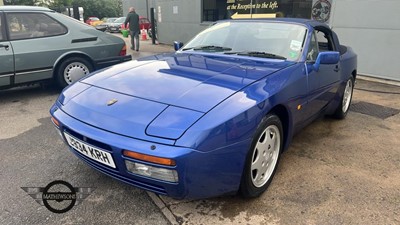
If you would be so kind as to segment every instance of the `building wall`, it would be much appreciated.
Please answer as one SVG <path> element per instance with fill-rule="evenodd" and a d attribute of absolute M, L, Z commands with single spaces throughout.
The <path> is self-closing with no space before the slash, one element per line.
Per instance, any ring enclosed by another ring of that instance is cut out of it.
<path fill-rule="evenodd" d="M 358 73 L 363 75 L 400 81 L 400 67 L 397 61 L 397 56 L 400 51 L 400 13 L 398 12 L 400 8 L 400 0 L 332 0 L 332 7 L 329 24 L 338 34 L 341 43 L 352 47 L 358 55 Z M 189 0 L 123 0 L 124 14 L 126 14 L 129 6 L 134 6 L 139 14 L 144 16 L 151 15 L 147 10 L 154 6 L 158 32 L 158 39 L 160 43 L 172 44 L 176 40 L 186 43 L 196 34 L 209 26 L 213 22 L 202 22 L 202 9 L 207 7 L 214 4 L 214 1 L 206 0 Z"/>
<path fill-rule="evenodd" d="M 210 25 L 208 22 L 202 23 L 201 20 L 201 11 L 202 1 L 198 0 L 127 0 L 123 0 L 123 12 L 125 16 L 128 12 L 128 8 L 132 6 L 135 7 L 137 13 L 141 16 L 147 16 L 150 20 L 150 9 L 155 7 L 155 18 L 157 22 L 157 26 L 158 40 L 160 43 L 171 44 L 175 41 L 181 41 L 186 43 L 188 41 L 196 34 Z M 175 8 L 175 14 L 174 11 L 174 6 Z"/>
<path fill-rule="evenodd" d="M 375 77 L 400 81 L 400 66 L 398 60 L 398 56 L 400 52 L 400 1 L 398 0 L 334 0 L 331 20 L 330 24 L 335 32 L 337 32 L 341 43 L 352 47 L 358 55 L 358 73 Z"/>
<path fill-rule="evenodd" d="M 130 7 L 134 7 L 139 16 L 143 16 L 149 18 L 150 20 L 150 8 L 155 6 L 155 0 L 123 0 L 123 15 L 126 16 Z"/>
<path fill-rule="evenodd" d="M 185 43 L 190 40 L 193 36 L 210 25 L 209 22 L 202 23 L 202 14 L 201 16 L 202 8 L 202 1 L 198 0 L 158 0 L 156 3 L 156 12 L 155 16 L 157 21 L 158 37 L 160 43 L 166 43 L 170 44 L 177 40 Z M 175 6 L 175 12 L 173 11 Z"/>

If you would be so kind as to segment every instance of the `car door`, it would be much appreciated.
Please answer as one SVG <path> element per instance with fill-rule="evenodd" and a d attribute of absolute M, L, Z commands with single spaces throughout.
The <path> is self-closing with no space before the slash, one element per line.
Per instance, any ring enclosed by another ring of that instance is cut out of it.
<path fill-rule="evenodd" d="M 4 17 L 4 13 L 0 11 L 0 87 L 11 85 L 11 80 L 13 79 L 14 75 L 14 57 L 12 48 L 11 44 L 7 39 L 6 30 L 6 26 Z"/>
<path fill-rule="evenodd" d="M 334 97 L 340 80 L 339 65 L 337 64 L 320 64 L 319 70 L 317 71 L 313 69 L 313 65 L 320 51 L 330 51 L 334 48 L 331 42 L 325 40 L 324 37 L 328 37 L 327 34 L 321 32 L 322 35 L 318 35 L 314 32 L 311 38 L 307 56 L 308 85 L 309 92 L 308 97 L 308 104 L 307 115 L 313 116 L 321 111 Z"/>
<path fill-rule="evenodd" d="M 66 40 L 61 36 L 67 32 L 67 28 L 51 17 L 44 12 L 7 12 L 5 15 L 7 20 L 9 32 L 9 39 L 13 48 L 15 64 L 15 84 L 19 84 L 24 83 L 52 78 L 53 74 L 53 68 L 55 61 L 65 50 L 60 47 Z"/>

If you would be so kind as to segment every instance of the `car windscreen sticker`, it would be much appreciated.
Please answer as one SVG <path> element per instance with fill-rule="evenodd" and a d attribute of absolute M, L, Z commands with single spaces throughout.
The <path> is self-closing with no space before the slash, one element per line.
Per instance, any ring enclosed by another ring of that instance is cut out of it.
<path fill-rule="evenodd" d="M 292 59 L 296 59 L 298 56 L 299 55 L 298 52 L 294 51 L 290 51 L 289 54 L 290 58 Z"/>
<path fill-rule="evenodd" d="M 294 51 L 300 51 L 301 49 L 302 43 L 301 41 L 293 40 L 292 40 L 290 44 L 290 49 Z"/>

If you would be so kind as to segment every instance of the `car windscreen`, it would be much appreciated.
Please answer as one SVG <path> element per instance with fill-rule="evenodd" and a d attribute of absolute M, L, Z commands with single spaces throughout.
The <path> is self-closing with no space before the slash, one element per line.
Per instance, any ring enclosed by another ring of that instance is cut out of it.
<path fill-rule="evenodd" d="M 125 17 L 121 17 L 117 19 L 113 22 L 116 23 L 124 23 L 126 18 Z"/>
<path fill-rule="evenodd" d="M 305 37 L 308 29 L 304 26 L 296 24 L 275 22 L 257 21 L 227 21 L 218 23 L 201 32 L 182 48 L 182 50 L 200 51 L 242 55 L 258 57 L 286 59 L 292 61 L 297 61 L 301 55 L 303 49 Z"/>

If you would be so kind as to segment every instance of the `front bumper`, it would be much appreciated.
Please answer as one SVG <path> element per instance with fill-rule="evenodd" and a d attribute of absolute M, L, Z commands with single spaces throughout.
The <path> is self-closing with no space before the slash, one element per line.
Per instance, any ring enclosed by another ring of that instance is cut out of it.
<path fill-rule="evenodd" d="M 124 55 L 126 56 L 121 56 L 111 57 L 99 60 L 97 60 L 93 63 L 95 63 L 95 67 L 96 69 L 100 69 L 104 68 L 117 64 L 125 62 L 132 60 L 132 56 L 130 55 Z"/>
<path fill-rule="evenodd" d="M 107 30 L 107 26 L 105 25 L 99 25 L 95 26 L 95 29 L 100 31 L 105 32 Z"/>
<path fill-rule="evenodd" d="M 112 156 L 116 165 L 115 169 L 94 161 L 71 148 L 70 149 L 73 153 L 92 167 L 101 172 L 114 178 L 139 188 L 178 199 L 187 198 L 194 199 L 203 198 L 236 193 L 239 188 L 245 157 L 245 151 L 241 151 L 248 148 L 248 142 L 243 142 L 213 151 L 207 152 L 203 152 L 193 149 L 150 142 L 136 139 L 111 133 L 86 124 L 75 119 L 64 112 L 56 104 L 52 108 L 50 112 L 60 123 L 60 130 L 62 134 L 65 130 L 77 138 L 87 140 L 92 144 L 109 152 Z M 125 160 L 162 168 L 173 169 L 177 171 L 179 179 L 177 183 L 164 181 L 131 173 L 126 169 Z M 144 154 L 173 159 L 177 162 L 175 166 L 165 166 L 128 158 L 122 155 L 122 150 L 129 150 Z M 151 145 L 157 147 L 152 151 Z"/>
<path fill-rule="evenodd" d="M 112 26 L 108 26 L 108 31 L 111 32 L 120 32 L 121 28 L 119 26 L 117 27 Z"/>

